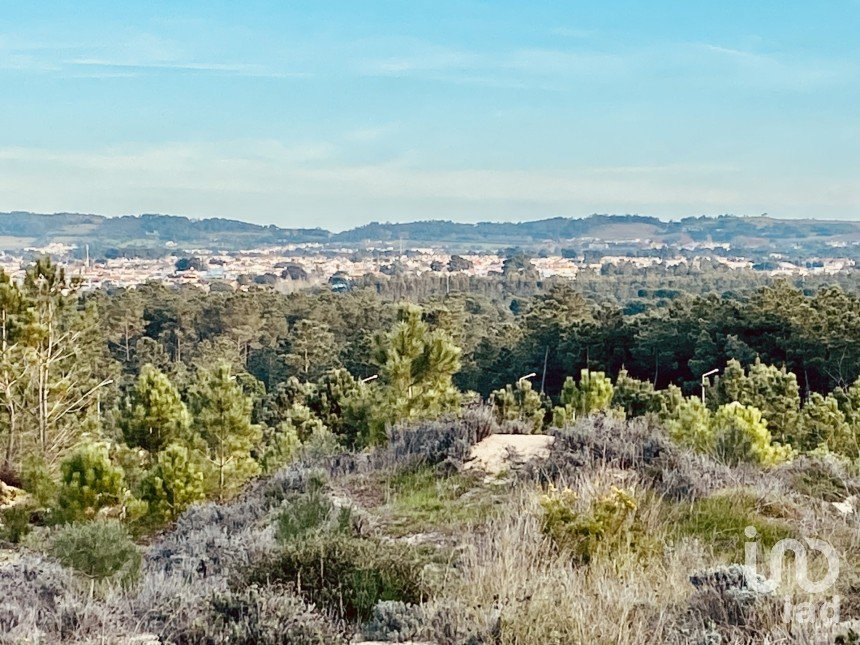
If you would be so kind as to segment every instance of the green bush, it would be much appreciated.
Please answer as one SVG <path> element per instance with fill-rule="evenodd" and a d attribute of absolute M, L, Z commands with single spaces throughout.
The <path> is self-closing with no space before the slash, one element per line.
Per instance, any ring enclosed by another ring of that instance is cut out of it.
<path fill-rule="evenodd" d="M 312 480 L 308 485 L 307 492 L 296 496 L 284 504 L 276 519 L 276 536 L 280 542 L 288 542 L 304 536 L 320 529 L 328 523 L 334 511 L 334 505 L 325 494 L 323 484 L 320 480 Z"/>
<path fill-rule="evenodd" d="M 389 642 L 411 642 L 419 639 L 426 628 L 426 618 L 422 607 L 408 604 L 397 601 L 382 601 L 373 608 L 372 618 L 362 626 L 362 636 L 370 641 Z"/>
<path fill-rule="evenodd" d="M 771 435 L 767 428 L 767 421 L 763 419 L 761 413 L 757 408 L 734 402 L 719 407 L 712 419 L 712 430 L 714 438 L 714 451 L 717 457 L 730 464 L 736 464 L 742 462 L 750 462 L 768 466 L 790 460 L 794 454 L 790 446 L 783 446 L 773 442 Z"/>
<path fill-rule="evenodd" d="M 4 541 L 16 544 L 20 542 L 30 531 L 30 521 L 32 513 L 34 509 L 29 503 L 20 503 L 4 508 L 0 512 L 0 541 Z"/>
<path fill-rule="evenodd" d="M 174 641 L 185 643 L 205 643 L 209 645 L 279 645 L 289 643 L 308 645 L 327 645 L 347 642 L 346 637 L 332 622 L 308 605 L 287 588 L 277 585 L 265 586 L 251 585 L 243 589 L 214 594 L 209 600 L 206 613 L 175 635 Z"/>
<path fill-rule="evenodd" d="M 250 576 L 252 582 L 276 582 L 293 585 L 309 601 L 350 620 L 368 620 L 378 601 L 395 600 L 407 603 L 419 603 L 428 592 L 421 575 L 424 567 L 430 560 L 428 552 L 398 543 L 362 538 L 339 533 L 327 533 L 289 542 L 274 559 L 259 566 Z"/>
<path fill-rule="evenodd" d="M 150 515 L 163 520 L 174 520 L 192 503 L 204 498 L 204 474 L 193 458 L 187 447 L 177 444 L 171 444 L 157 455 L 155 464 L 142 483 L 142 499 L 148 503 Z"/>
<path fill-rule="evenodd" d="M 61 519 L 68 522 L 90 519 L 102 508 L 117 505 L 122 501 L 124 490 L 124 478 L 122 469 L 111 462 L 107 447 L 103 444 L 92 443 L 81 446 L 61 464 L 61 480 L 58 498 Z"/>
<path fill-rule="evenodd" d="M 826 453 L 817 455 L 805 455 L 800 459 L 784 468 L 789 483 L 794 490 L 802 494 L 829 502 L 842 502 L 849 496 L 860 493 L 860 485 L 855 476 L 850 472 L 851 462 L 845 458 Z"/>
<path fill-rule="evenodd" d="M 568 489 L 559 490 L 551 485 L 548 491 L 539 501 L 543 510 L 542 523 L 542 530 L 560 549 L 570 552 L 574 559 L 583 563 L 589 562 L 601 548 L 618 546 L 619 540 L 634 536 L 630 530 L 638 506 L 631 494 L 614 487 L 608 496 L 593 500 L 590 505 L 583 507 L 576 493 Z"/>
<path fill-rule="evenodd" d="M 115 520 L 109 520 L 75 524 L 69 524 L 60 528 L 50 541 L 48 547 L 49 553 L 63 564 L 74 569 L 94 581 L 102 582 L 110 580 L 126 585 L 133 583 L 138 578 L 142 559 L 140 552 L 121 523 Z"/>

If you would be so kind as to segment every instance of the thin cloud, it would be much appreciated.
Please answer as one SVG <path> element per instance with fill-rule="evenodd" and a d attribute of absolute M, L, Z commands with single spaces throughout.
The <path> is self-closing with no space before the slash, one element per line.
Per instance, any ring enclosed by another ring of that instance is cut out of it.
<path fill-rule="evenodd" d="M 380 163 L 344 163 L 334 145 L 323 142 L 289 147 L 275 141 L 227 141 L 209 144 L 189 143 L 101 150 L 57 152 L 30 148 L 0 148 L 0 210 L 22 208 L 48 211 L 69 209 L 110 214 L 133 212 L 184 212 L 200 216 L 240 216 L 247 211 L 283 224 L 301 224 L 289 218 L 304 209 L 326 219 L 326 226 L 345 219 L 395 215 L 405 217 L 444 216 L 503 218 L 596 212 L 654 212 L 666 216 L 726 212 L 767 212 L 785 216 L 860 217 L 860 186 L 844 177 L 777 174 L 765 179 L 741 167 L 706 164 L 580 167 L 546 170 L 437 169 L 397 160 Z M 54 178 L 47 185 L 44 176 Z"/>
<path fill-rule="evenodd" d="M 303 78 L 309 75 L 303 72 L 289 72 L 272 70 L 256 65 L 221 63 L 173 62 L 120 61 L 92 58 L 83 58 L 64 61 L 67 65 L 78 67 L 90 67 L 137 71 L 167 71 L 211 73 L 253 77 L 288 78 Z"/>

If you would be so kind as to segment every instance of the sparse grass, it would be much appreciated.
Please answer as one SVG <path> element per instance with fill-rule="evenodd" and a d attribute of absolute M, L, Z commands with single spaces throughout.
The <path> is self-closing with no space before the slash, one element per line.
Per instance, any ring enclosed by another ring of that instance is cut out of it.
<path fill-rule="evenodd" d="M 431 466 L 421 466 L 397 472 L 385 483 L 387 503 L 380 511 L 387 529 L 394 537 L 431 531 L 446 533 L 459 530 L 465 526 L 482 523 L 499 511 L 501 499 L 498 488 L 483 484 L 478 476 L 457 473 L 446 476 L 440 474 Z"/>
<path fill-rule="evenodd" d="M 848 470 L 847 464 L 840 462 L 835 456 L 829 456 L 812 458 L 806 457 L 784 468 L 783 471 L 791 487 L 800 494 L 830 502 L 841 502 L 849 496 L 860 491 L 860 485 L 855 477 Z"/>
<path fill-rule="evenodd" d="M 717 556 L 731 562 L 743 562 L 746 526 L 754 526 L 761 544 L 768 548 L 781 539 L 795 537 L 797 532 L 785 518 L 786 510 L 780 506 L 769 503 L 747 490 L 729 490 L 716 493 L 706 498 L 689 503 L 680 503 L 671 508 L 665 521 L 671 535 L 676 538 L 692 537 L 698 539 Z"/>

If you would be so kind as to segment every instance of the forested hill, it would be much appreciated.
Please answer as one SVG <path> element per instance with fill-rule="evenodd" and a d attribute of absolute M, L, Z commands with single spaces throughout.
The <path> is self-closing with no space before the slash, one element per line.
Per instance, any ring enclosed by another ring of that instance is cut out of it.
<path fill-rule="evenodd" d="M 231 250 L 256 246 L 308 242 L 350 244 L 409 241 L 416 243 L 460 245 L 530 246 L 574 240 L 612 241 L 617 242 L 648 241 L 684 244 L 695 242 L 729 243 L 735 246 L 767 248 L 796 244 L 845 243 L 860 242 L 860 222 L 812 220 L 783 220 L 767 217 L 741 217 L 731 216 L 687 218 L 675 221 L 664 221 L 654 217 L 631 215 L 593 215 L 583 218 L 556 218 L 515 223 L 489 222 L 470 224 L 447 221 L 426 221 L 397 224 L 376 222 L 338 233 L 318 228 L 283 228 L 272 225 L 264 226 L 223 218 L 197 219 L 177 216 L 148 214 L 111 217 L 90 214 L 9 212 L 0 214 L 0 249 L 13 250 L 56 243 L 143 248 L 162 248 L 170 242 L 189 247 L 213 247 Z"/>

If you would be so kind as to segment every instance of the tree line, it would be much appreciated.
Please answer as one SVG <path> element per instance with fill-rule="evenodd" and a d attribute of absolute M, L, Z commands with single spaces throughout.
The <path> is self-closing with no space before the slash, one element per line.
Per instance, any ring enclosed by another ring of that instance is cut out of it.
<path fill-rule="evenodd" d="M 655 418 L 678 441 L 727 459 L 775 463 L 801 451 L 828 450 L 856 458 L 860 413 L 860 298 L 836 285 L 809 293 L 788 283 L 755 286 L 735 294 L 679 296 L 632 313 L 610 299 L 585 296 L 569 281 L 534 282 L 532 295 L 516 295 L 505 283 L 532 280 L 527 260 L 510 262 L 496 292 L 457 291 L 397 302 L 370 286 L 336 294 L 321 288 L 283 295 L 267 289 L 208 293 L 149 284 L 136 288 L 83 293 L 79 281 L 45 258 L 30 266 L 20 284 L 0 273 L 0 437 L 3 453 L 2 479 L 28 489 L 43 521 L 74 521 L 112 512 L 145 526 L 171 520 L 196 499 L 229 497 L 250 477 L 275 470 L 303 451 L 363 447 L 384 441 L 389 425 L 455 414 L 465 405 L 484 400 L 492 405 L 500 422 L 537 432 L 595 413 Z M 701 399 L 702 375 L 715 369 L 719 372 Z"/>

